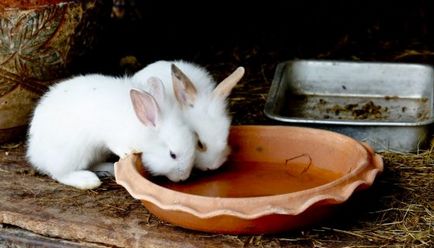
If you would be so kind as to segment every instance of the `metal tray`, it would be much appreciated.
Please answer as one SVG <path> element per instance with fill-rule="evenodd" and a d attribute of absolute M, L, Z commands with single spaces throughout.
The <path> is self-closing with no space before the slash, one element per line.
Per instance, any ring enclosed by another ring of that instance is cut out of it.
<path fill-rule="evenodd" d="M 423 149 L 431 135 L 430 128 L 433 122 L 433 85 L 434 71 L 432 66 L 417 64 L 331 61 L 308 60 L 286 61 L 278 64 L 271 87 L 269 91 L 264 111 L 269 118 L 292 125 L 316 127 L 339 132 L 368 143 L 378 151 L 390 150 L 404 152 L 413 152 L 419 149 Z"/>

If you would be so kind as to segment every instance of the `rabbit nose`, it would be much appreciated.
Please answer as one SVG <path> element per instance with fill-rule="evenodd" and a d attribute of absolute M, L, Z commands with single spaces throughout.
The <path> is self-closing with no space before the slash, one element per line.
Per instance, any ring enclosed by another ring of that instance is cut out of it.
<path fill-rule="evenodd" d="M 190 175 L 189 173 L 185 173 L 183 174 L 179 174 L 173 177 L 170 177 L 169 175 L 169 179 L 174 182 L 179 182 L 187 180 Z"/>
<path fill-rule="evenodd" d="M 179 167 L 176 171 L 175 175 L 176 181 L 176 182 L 183 181 L 184 181 L 189 178 L 191 172 L 188 170 L 184 170 L 180 168 Z M 173 181 L 175 181 L 175 180 L 170 179 Z"/>
<path fill-rule="evenodd" d="M 166 176 L 170 179 L 170 181 L 174 182 L 178 182 L 183 181 L 178 175 L 173 175 L 171 174 Z"/>
<path fill-rule="evenodd" d="M 180 181 L 184 181 L 188 179 L 190 175 L 189 173 L 187 174 L 183 174 L 185 175 L 181 176 Z"/>

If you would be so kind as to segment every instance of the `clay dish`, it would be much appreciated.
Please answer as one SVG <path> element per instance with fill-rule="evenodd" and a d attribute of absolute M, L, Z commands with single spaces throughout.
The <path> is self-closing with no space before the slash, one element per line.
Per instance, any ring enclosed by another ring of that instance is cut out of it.
<path fill-rule="evenodd" d="M 377 174 L 383 170 L 383 160 L 367 145 L 342 134 L 318 129 L 284 126 L 232 126 L 229 141 L 232 152 L 226 163 L 218 171 L 198 172 L 194 171 L 186 182 L 174 183 L 162 178 L 148 176 L 143 169 L 139 155 L 130 155 L 115 164 L 116 182 L 126 188 L 134 198 L 139 199 L 148 210 L 164 221 L 189 229 L 218 233 L 243 234 L 258 234 L 284 231 L 312 224 L 330 215 L 335 206 L 344 202 L 357 190 L 369 187 L 373 182 Z"/>

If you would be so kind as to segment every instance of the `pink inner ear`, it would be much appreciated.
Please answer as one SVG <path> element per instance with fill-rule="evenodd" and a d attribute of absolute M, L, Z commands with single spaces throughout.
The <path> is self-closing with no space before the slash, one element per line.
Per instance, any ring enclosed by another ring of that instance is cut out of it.
<path fill-rule="evenodd" d="M 193 106 L 194 103 L 196 98 L 197 91 L 195 87 L 191 81 L 176 65 L 172 64 L 171 67 L 172 80 L 174 92 L 177 100 L 182 106 Z"/>
<path fill-rule="evenodd" d="M 144 125 L 156 127 L 156 124 L 158 119 L 159 109 L 157 104 L 154 98 L 148 93 L 133 89 L 130 91 L 130 95 L 135 113 L 138 118 Z"/>
<path fill-rule="evenodd" d="M 185 104 L 187 105 L 188 103 L 187 95 L 185 91 L 182 91 L 179 93 L 180 97 Z"/>

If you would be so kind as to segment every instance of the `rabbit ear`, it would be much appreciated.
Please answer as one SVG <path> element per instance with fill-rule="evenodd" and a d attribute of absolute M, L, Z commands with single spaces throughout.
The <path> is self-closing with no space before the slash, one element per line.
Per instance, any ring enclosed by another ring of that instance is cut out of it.
<path fill-rule="evenodd" d="M 183 106 L 193 106 L 196 98 L 197 91 L 190 79 L 176 66 L 173 64 L 171 64 L 171 71 L 173 83 L 173 87 L 176 98 L 179 103 Z"/>
<path fill-rule="evenodd" d="M 141 91 L 134 89 L 130 89 L 130 95 L 134 110 L 138 118 L 144 125 L 156 127 L 159 115 L 159 110 L 158 105 L 155 100 L 153 96 L 146 92 Z"/>
<path fill-rule="evenodd" d="M 217 86 L 213 91 L 213 95 L 218 96 L 223 98 L 227 98 L 229 95 L 231 91 L 240 80 L 243 77 L 245 70 L 243 67 L 238 67 L 232 74 L 227 77 L 217 85 Z"/>
<path fill-rule="evenodd" d="M 163 83 L 160 78 L 154 77 L 150 77 L 147 81 L 150 87 L 149 88 L 149 93 L 156 99 L 157 103 L 161 104 L 164 102 L 165 96 L 165 89 Z"/>

